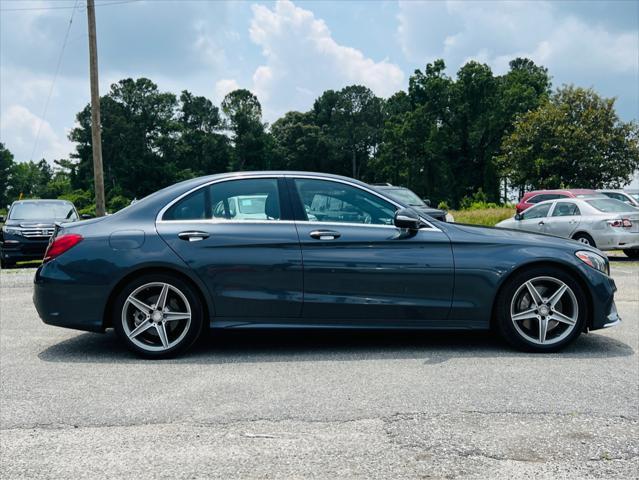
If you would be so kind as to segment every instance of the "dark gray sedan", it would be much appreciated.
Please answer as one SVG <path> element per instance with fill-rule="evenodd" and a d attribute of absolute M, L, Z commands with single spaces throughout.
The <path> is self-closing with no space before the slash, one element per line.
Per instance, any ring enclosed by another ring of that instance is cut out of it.
<path fill-rule="evenodd" d="M 609 275 L 609 262 L 595 248 L 553 237 L 446 223 L 422 216 L 417 211 L 361 182 L 343 177 L 305 172 L 258 172 L 215 175 L 186 181 L 153 194 L 111 216 L 63 225 L 56 234 L 35 277 L 34 304 L 46 324 L 99 332 L 113 327 L 128 347 L 142 356 L 156 358 L 174 355 L 188 349 L 204 328 L 229 329 L 284 328 L 485 330 L 494 327 L 516 348 L 544 352 L 557 351 L 587 331 L 619 323 L 613 297 L 616 287 Z"/>

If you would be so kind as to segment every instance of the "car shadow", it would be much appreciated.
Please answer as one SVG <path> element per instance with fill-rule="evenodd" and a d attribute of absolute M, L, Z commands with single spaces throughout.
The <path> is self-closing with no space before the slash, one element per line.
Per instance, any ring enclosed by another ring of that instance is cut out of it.
<path fill-rule="evenodd" d="M 329 330 L 261 330 L 257 331 L 211 331 L 182 357 L 161 361 L 166 363 L 187 364 L 208 364 L 325 361 L 353 361 L 407 359 L 423 360 L 424 364 L 440 364 L 456 358 L 533 357 L 540 358 L 540 354 L 524 353 L 513 350 L 505 344 L 495 335 L 488 332 L 365 331 Z M 104 334 L 84 333 L 50 346 L 37 356 L 45 362 L 82 363 L 138 363 L 144 361 L 127 350 L 111 330 Z M 632 347 L 616 339 L 594 333 L 582 336 L 574 343 L 560 353 L 543 355 L 544 359 L 555 357 L 581 359 L 620 357 L 634 354 Z"/>

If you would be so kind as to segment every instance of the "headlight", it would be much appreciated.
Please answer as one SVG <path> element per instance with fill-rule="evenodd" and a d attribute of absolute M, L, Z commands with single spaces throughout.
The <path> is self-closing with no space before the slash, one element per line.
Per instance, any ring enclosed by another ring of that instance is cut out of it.
<path fill-rule="evenodd" d="M 21 235 L 22 233 L 21 229 L 17 228 L 7 227 L 8 226 L 3 226 L 2 229 L 3 233 L 15 235 Z"/>
<path fill-rule="evenodd" d="M 580 260 L 587 264 L 591 267 L 607 275 L 610 275 L 609 263 L 607 259 L 593 252 L 587 251 L 577 251 L 575 254 Z"/>

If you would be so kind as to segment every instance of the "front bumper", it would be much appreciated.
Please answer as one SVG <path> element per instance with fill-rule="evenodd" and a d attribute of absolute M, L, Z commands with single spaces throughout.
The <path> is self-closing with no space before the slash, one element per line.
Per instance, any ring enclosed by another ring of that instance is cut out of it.
<path fill-rule="evenodd" d="M 620 323 L 621 319 L 618 314 L 614 299 L 614 295 L 617 290 L 616 284 L 612 278 L 606 275 L 593 271 L 592 273 L 594 277 L 591 280 L 592 307 L 591 318 L 589 329 L 594 330 L 611 327 Z"/>
<path fill-rule="evenodd" d="M 17 236 L 12 236 L 9 238 L 4 237 L 0 244 L 0 256 L 3 261 L 14 263 L 19 261 L 42 260 L 49 242 L 49 238 L 29 239 Z"/>

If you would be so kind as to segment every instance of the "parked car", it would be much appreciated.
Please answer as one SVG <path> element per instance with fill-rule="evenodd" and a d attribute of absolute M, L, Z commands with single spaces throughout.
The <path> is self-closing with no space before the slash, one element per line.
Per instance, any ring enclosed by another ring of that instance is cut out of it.
<path fill-rule="evenodd" d="M 602 194 L 590 189 L 570 189 L 568 190 L 538 190 L 525 193 L 516 206 L 516 212 L 520 213 L 534 205 L 543 201 L 554 200 L 568 198 L 583 198 L 591 196 L 602 196 Z"/>
<path fill-rule="evenodd" d="M 615 283 L 609 276 L 609 262 L 596 248 L 548 236 L 435 221 L 369 185 L 344 177 L 304 172 L 247 172 L 222 174 L 189 180 L 159 191 L 110 216 L 59 226 L 34 279 L 34 304 L 46 324 L 99 332 L 112 327 L 130 349 L 145 357 L 160 358 L 182 353 L 197 339 L 203 328 L 247 329 L 256 328 L 364 328 L 485 330 L 494 326 L 514 347 L 543 352 L 560 350 L 585 331 L 612 326 L 620 322 L 614 302 Z M 236 217 L 228 207 L 236 197 L 265 197 L 261 219 Z"/>
<path fill-rule="evenodd" d="M 545 233 L 576 240 L 586 245 L 595 247 L 601 250 L 623 250 L 628 257 L 639 258 L 639 211 L 620 201 L 610 198 L 595 198 L 555 200 L 542 202 L 520 214 L 516 214 L 513 218 L 498 223 L 496 227 L 515 229 L 537 233 Z"/>
<path fill-rule="evenodd" d="M 400 187 L 389 184 L 376 184 L 376 188 L 392 198 L 416 209 L 421 213 L 428 215 L 436 220 L 452 222 L 454 221 L 454 217 L 449 213 L 444 210 L 430 207 L 430 202 L 420 198 L 420 197 L 411 190 L 405 187 Z"/>
<path fill-rule="evenodd" d="M 634 196 L 629 192 L 621 190 L 598 190 L 598 192 L 609 197 L 623 202 L 635 208 L 639 208 L 639 195 Z"/>
<path fill-rule="evenodd" d="M 74 222 L 80 218 L 74 205 L 70 201 L 41 199 L 35 200 L 30 199 L 13 202 L 8 211 L 7 219 L 0 218 L 0 222 L 5 221 L 0 233 L 0 259 L 3 268 L 11 267 L 18 261 L 41 260 L 43 257 L 56 222 Z"/>

